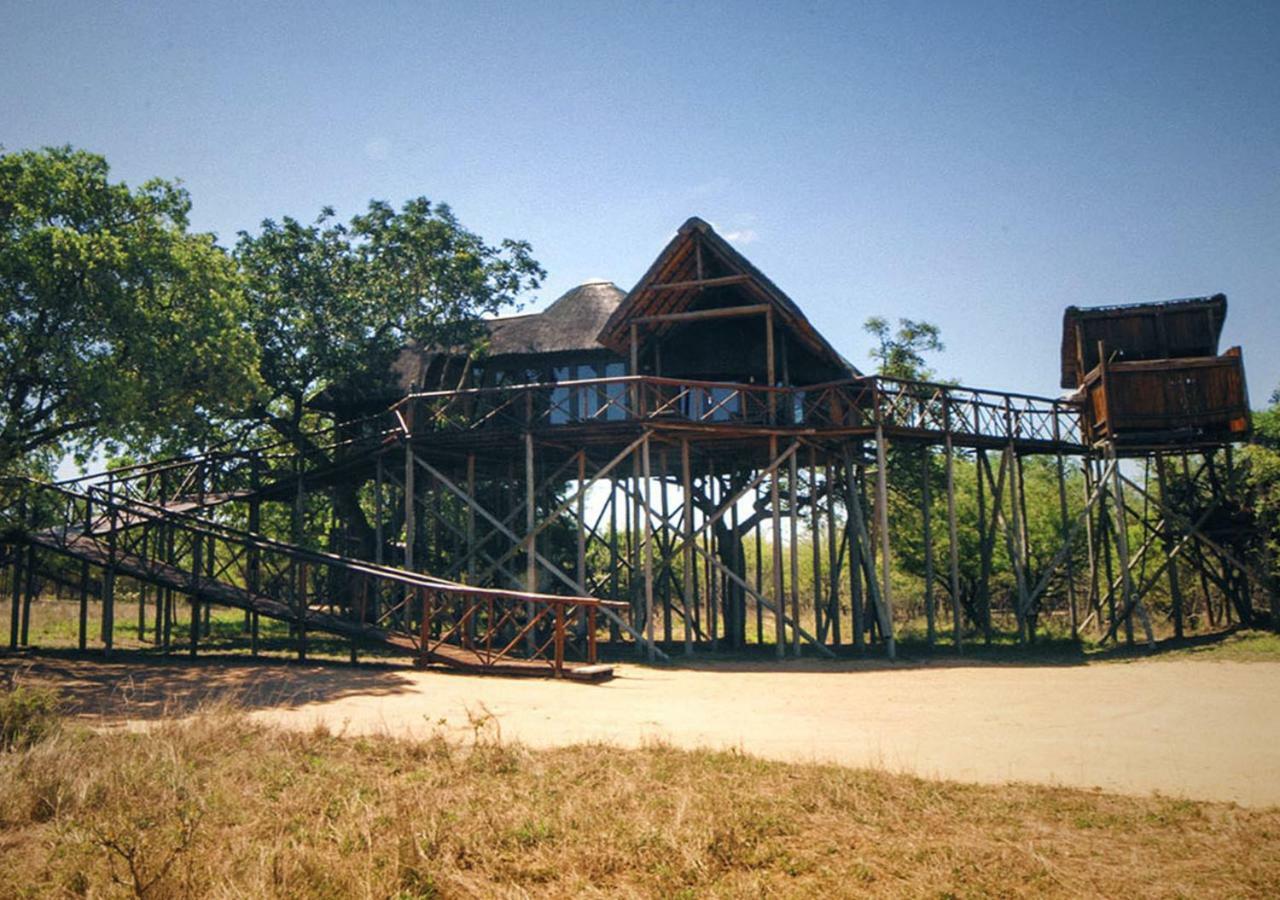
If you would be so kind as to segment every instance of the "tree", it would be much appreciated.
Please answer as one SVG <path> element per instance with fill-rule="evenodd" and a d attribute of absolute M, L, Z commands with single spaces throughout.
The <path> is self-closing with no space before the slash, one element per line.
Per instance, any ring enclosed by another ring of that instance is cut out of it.
<path fill-rule="evenodd" d="M 1253 413 L 1253 439 L 1244 452 L 1246 471 L 1245 480 L 1249 490 L 1256 535 L 1256 549 L 1254 555 L 1260 564 L 1260 569 L 1270 577 L 1271 611 L 1272 627 L 1280 627 L 1280 599 L 1276 592 L 1276 585 L 1280 583 L 1280 388 L 1270 396 L 1270 408 Z"/>
<path fill-rule="evenodd" d="M 896 333 L 892 332 L 887 319 L 874 315 L 864 322 L 864 330 L 877 339 L 877 346 L 872 348 L 869 355 L 878 362 L 877 372 L 885 376 L 909 380 L 931 380 L 934 376 L 934 371 L 926 366 L 923 354 L 927 352 L 942 352 L 945 348 L 940 338 L 940 328 L 935 324 L 903 318 L 899 319 Z"/>
<path fill-rule="evenodd" d="M 245 328 L 247 312 L 233 264 L 208 235 L 188 233 L 189 195 L 177 184 L 155 178 L 136 189 L 111 181 L 104 157 L 68 147 L 0 154 L 0 472 L 50 464 L 69 449 L 84 458 L 99 443 L 155 452 L 158 444 L 184 444 L 245 403 L 255 390 L 256 349 Z"/>
<path fill-rule="evenodd" d="M 409 342 L 430 346 L 474 348 L 483 334 L 479 319 L 511 305 L 522 291 L 536 289 L 545 273 L 533 258 L 528 242 L 505 240 L 493 247 L 461 225 L 448 206 L 417 197 L 398 210 L 377 200 L 347 224 L 337 222 L 332 208 L 325 207 L 312 226 L 290 219 L 264 221 L 258 235 L 241 232 L 235 250 L 251 302 L 253 332 L 261 349 L 260 376 L 266 389 L 248 413 L 251 419 L 266 423 L 304 452 L 313 452 L 302 427 L 303 417 L 325 390 L 342 393 L 345 408 L 358 407 L 361 396 L 385 392 L 395 354 Z"/>
<path fill-rule="evenodd" d="M 343 419 L 382 409 L 394 391 L 392 361 L 405 345 L 445 347 L 460 353 L 480 349 L 485 332 L 480 319 L 512 305 L 523 291 L 536 289 L 545 273 L 532 256 L 528 242 L 507 239 L 492 246 L 461 225 L 448 206 L 417 197 L 396 210 L 386 202 L 372 201 L 365 212 L 342 224 L 327 206 L 311 226 L 289 218 L 264 221 L 257 236 L 241 231 L 235 250 L 251 305 L 253 333 L 261 350 L 260 377 L 265 389 L 244 414 L 248 424 L 266 424 L 314 465 L 327 462 L 326 451 L 311 438 L 319 415 Z M 334 509 L 363 555 L 372 555 L 374 534 L 359 500 L 361 485 L 347 480 L 331 490 Z"/>

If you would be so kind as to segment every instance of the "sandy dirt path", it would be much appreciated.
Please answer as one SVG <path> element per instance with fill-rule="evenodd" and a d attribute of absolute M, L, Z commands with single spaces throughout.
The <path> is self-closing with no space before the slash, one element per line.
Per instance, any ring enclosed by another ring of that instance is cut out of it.
<path fill-rule="evenodd" d="M 740 664 L 662 669 L 623 665 L 614 681 L 597 686 L 537 679 L 501 679 L 394 668 L 201 663 L 197 666 L 116 664 L 86 672 L 84 662 L 53 664 L 45 675 L 66 682 L 82 678 L 89 710 L 139 719 L 228 691 L 266 721 L 306 729 L 320 723 L 348 734 L 430 735 L 434 730 L 469 738 L 474 716 L 493 715 L 504 737 L 537 747 L 598 740 L 629 747 L 657 739 L 682 747 L 733 748 L 772 759 L 835 762 L 975 782 L 1029 781 L 1139 794 L 1160 793 L 1258 806 L 1280 804 L 1280 663 L 1179 660 L 1064 666 L 973 665 L 902 668 L 795 663 L 779 666 Z"/>
<path fill-rule="evenodd" d="M 777 760 L 837 762 L 975 782 L 1029 781 L 1143 794 L 1153 792 L 1258 805 L 1280 805 L 1280 663 L 1173 661 L 1064 667 L 989 666 L 847 671 L 781 670 L 739 666 L 736 671 L 621 667 L 618 679 L 598 687 L 559 682 L 497 680 L 433 673 L 407 673 L 411 686 L 405 693 L 374 697 L 357 695 L 257 713 L 271 721 L 295 726 L 321 721 L 349 732 L 423 735 L 440 726 L 470 735 L 469 713 L 492 713 L 506 737 L 537 747 L 600 740 L 631 747 L 656 738 L 683 747 L 734 748 Z"/>

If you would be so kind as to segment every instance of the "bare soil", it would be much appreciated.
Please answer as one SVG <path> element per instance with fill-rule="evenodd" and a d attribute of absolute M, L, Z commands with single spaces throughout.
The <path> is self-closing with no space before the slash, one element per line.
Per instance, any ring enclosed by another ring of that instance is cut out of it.
<path fill-rule="evenodd" d="M 870 663 L 704 663 L 684 669 L 622 665 L 614 681 L 598 686 L 538 679 L 498 679 L 387 666 L 289 665 L 231 661 L 141 663 L 123 656 L 107 662 L 71 655 L 0 659 L 0 666 L 26 668 L 26 678 L 60 683 L 78 713 L 106 723 L 144 720 L 186 712 L 210 702 L 231 701 L 249 708 L 252 716 L 291 728 L 308 729 L 322 723 L 339 733 L 423 737 L 439 733 L 467 738 L 482 724 L 530 747 L 555 747 L 591 741 L 636 747 L 657 741 L 684 748 L 733 749 L 776 760 L 830 762 L 979 783 L 1027 782 L 1232 802 L 1257 807 L 1280 805 L 1280 664 L 1181 659 L 1086 665 L 933 664 L 904 667 Z"/>

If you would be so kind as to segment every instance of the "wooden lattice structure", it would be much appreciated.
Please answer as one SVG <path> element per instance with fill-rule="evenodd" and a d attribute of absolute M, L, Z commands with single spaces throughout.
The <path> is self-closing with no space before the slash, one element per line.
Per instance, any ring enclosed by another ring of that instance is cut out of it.
<path fill-rule="evenodd" d="M 492 321 L 488 354 L 479 361 L 439 348 L 408 347 L 395 365 L 400 388 L 371 407 L 341 408 L 327 461 L 319 464 L 284 452 L 227 452 L 110 472 L 62 485 L 27 485 L 15 494 L 21 528 L 10 532 L 11 647 L 25 643 L 26 614 L 43 553 L 77 560 L 81 601 L 96 590 L 104 599 L 103 640 L 111 646 L 111 585 L 121 576 L 148 585 L 156 606 L 154 636 L 168 646 L 175 594 L 191 602 L 191 653 L 199 643 L 199 610 L 213 604 L 244 608 L 255 647 L 259 614 L 287 620 L 303 653 L 308 631 L 323 630 L 359 642 L 391 644 L 428 661 L 482 671 L 607 675 L 596 661 L 597 644 L 634 648 L 652 661 L 700 651 L 770 646 L 776 655 L 860 652 L 875 642 L 897 652 L 889 500 L 897 464 L 941 465 L 946 513 L 936 522 L 930 477 L 923 478 L 924 608 L 930 645 L 945 636 L 960 650 L 965 632 L 992 639 L 991 572 L 997 546 L 1007 553 L 1016 577 L 1010 604 L 1020 638 L 1033 639 L 1041 615 L 1062 613 L 1074 631 L 1091 621 L 1111 634 L 1149 619 L 1142 597 L 1161 576 L 1171 579 L 1177 629 L 1183 629 L 1179 570 L 1193 557 L 1242 619 L 1251 616 L 1250 585 L 1261 585 L 1219 528 L 1232 444 L 1249 433 L 1240 351 L 1215 355 L 1226 299 L 1067 311 L 1063 350 L 1064 385 L 1077 394 L 1059 399 L 863 375 L 837 353 L 792 300 L 700 219 L 689 220 L 630 292 L 600 282 L 577 287 L 539 314 Z M 343 540 L 323 552 L 261 537 L 261 511 L 271 503 L 290 511 L 298 535 L 308 493 L 365 491 L 362 511 L 336 528 Z M 1061 528 L 1050 564 L 1031 572 L 1023 462 L 1045 456 L 1056 471 Z M 955 468 L 961 454 L 974 461 L 980 577 L 970 593 L 961 591 Z M 1174 473 L 1188 501 L 1177 508 L 1134 474 L 1153 462 L 1162 485 Z M 1068 515 L 1067 470 L 1077 464 L 1085 473 L 1083 512 Z M 1130 547 L 1134 521 L 1143 540 Z M 1087 555 L 1072 551 L 1084 534 Z"/>

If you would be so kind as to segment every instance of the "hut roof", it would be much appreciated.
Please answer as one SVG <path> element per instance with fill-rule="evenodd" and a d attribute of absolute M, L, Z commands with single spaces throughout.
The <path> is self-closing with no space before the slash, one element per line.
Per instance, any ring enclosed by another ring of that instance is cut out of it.
<path fill-rule="evenodd" d="M 599 342 L 622 354 L 628 353 L 629 337 L 628 324 L 633 318 L 683 312 L 705 308 L 700 301 L 709 294 L 703 286 L 707 278 L 719 278 L 723 281 L 738 277 L 732 288 L 739 293 L 739 302 L 771 304 L 779 321 L 791 330 L 799 341 L 826 363 L 843 372 L 858 374 L 857 369 L 831 346 L 787 295 L 702 219 L 693 216 L 685 222 L 652 265 L 608 319 L 599 333 Z M 650 329 L 651 334 L 661 334 L 675 326 L 667 323 Z M 691 283 L 685 288 L 673 288 L 669 285 Z"/>
<path fill-rule="evenodd" d="M 495 356 L 592 350 L 602 349 L 598 339 L 599 331 L 626 296 L 613 282 L 600 280 L 587 282 L 569 290 L 540 313 L 512 316 L 489 320 L 486 324 L 489 331 L 489 356 Z"/>
<path fill-rule="evenodd" d="M 490 360 L 501 357 L 602 350 L 596 336 L 604 323 L 626 295 L 613 282 L 598 280 L 587 282 L 569 290 L 541 312 L 488 319 L 482 323 L 487 330 L 489 340 L 487 356 Z M 402 349 L 392 365 L 393 376 L 401 392 L 452 387 L 445 364 L 459 355 L 460 351 L 412 344 Z"/>
<path fill-rule="evenodd" d="M 1227 297 L 1220 293 L 1212 296 L 1143 303 L 1089 307 L 1068 307 L 1064 313 L 1061 352 L 1061 387 L 1068 389 L 1077 387 L 1081 376 L 1097 365 L 1097 341 L 1102 340 L 1111 354 L 1126 360 L 1142 360 L 1216 355 L 1221 332 L 1227 310 Z M 1080 346 L 1084 350 L 1083 371 L 1078 356 Z"/>

